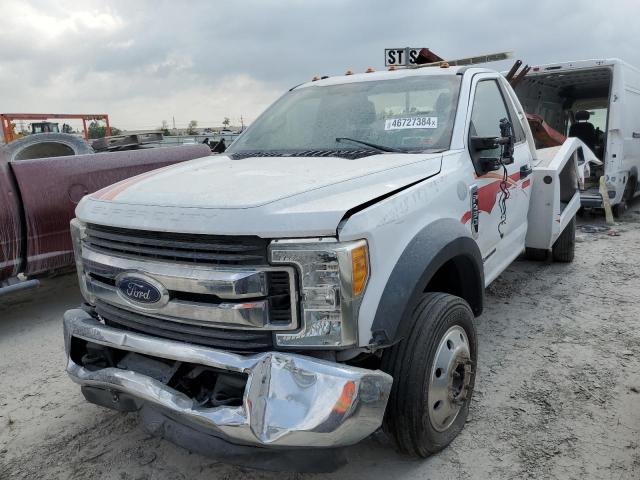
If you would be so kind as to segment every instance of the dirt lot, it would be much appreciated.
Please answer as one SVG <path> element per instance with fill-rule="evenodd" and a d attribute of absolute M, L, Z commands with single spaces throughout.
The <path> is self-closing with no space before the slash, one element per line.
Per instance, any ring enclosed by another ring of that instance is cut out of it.
<path fill-rule="evenodd" d="M 349 465 L 332 475 L 304 475 L 264 473 L 217 463 L 147 435 L 137 424 L 135 415 L 120 414 L 85 403 L 78 388 L 63 373 L 64 358 L 61 325 L 62 311 L 80 301 L 74 275 L 50 279 L 39 290 L 0 301 L 0 479 L 28 478 L 187 479 L 399 478 L 441 479 L 456 478 L 594 478 L 640 479 L 640 307 L 637 300 L 640 290 L 640 205 L 636 204 L 616 230 L 619 236 L 579 231 L 576 260 L 572 265 L 516 262 L 488 290 L 486 311 L 479 320 L 479 374 L 470 420 L 462 434 L 441 454 L 420 462 L 397 455 L 382 439 L 370 439 L 348 450 Z"/>

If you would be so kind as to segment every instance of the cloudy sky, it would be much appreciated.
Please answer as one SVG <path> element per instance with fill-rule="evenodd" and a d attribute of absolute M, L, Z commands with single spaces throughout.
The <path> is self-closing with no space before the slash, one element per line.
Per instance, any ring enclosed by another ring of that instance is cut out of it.
<path fill-rule="evenodd" d="M 0 0 L 0 112 L 109 113 L 112 123 L 120 128 L 145 129 L 158 127 L 164 120 L 182 127 L 195 118 L 201 126 L 218 125 L 226 115 L 237 125 L 241 115 L 249 122 L 286 89 L 307 80 L 315 74 L 340 74 L 349 68 L 357 71 L 384 65 L 384 47 L 412 46 L 428 47 L 447 58 L 509 50 L 529 64 L 569 60 L 616 56 L 640 67 L 640 29 L 631 26 L 640 18 L 640 0 L 577 1 L 571 0 L 506 1 L 502 0 L 420 0 L 416 1 L 338 0 L 132 1 Z"/>

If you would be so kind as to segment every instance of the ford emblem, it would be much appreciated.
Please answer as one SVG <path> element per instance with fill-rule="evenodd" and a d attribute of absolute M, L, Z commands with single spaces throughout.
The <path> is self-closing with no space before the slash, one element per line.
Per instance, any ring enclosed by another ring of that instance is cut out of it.
<path fill-rule="evenodd" d="M 165 304 L 168 299 L 168 293 L 165 287 L 161 284 L 153 279 L 142 274 L 126 272 L 119 275 L 116 279 L 116 285 L 119 295 L 128 302 L 141 306 L 153 307 L 157 307 Z"/>

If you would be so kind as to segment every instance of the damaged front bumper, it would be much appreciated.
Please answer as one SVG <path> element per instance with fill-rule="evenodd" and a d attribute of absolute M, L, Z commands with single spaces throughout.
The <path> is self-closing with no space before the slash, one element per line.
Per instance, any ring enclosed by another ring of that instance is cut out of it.
<path fill-rule="evenodd" d="M 114 404 L 111 408 L 134 411 L 148 405 L 165 411 L 178 421 L 237 445 L 268 447 L 335 447 L 353 444 L 368 436 L 380 427 L 393 380 L 388 374 L 334 363 L 300 355 L 274 351 L 246 356 L 112 328 L 99 322 L 82 309 L 66 311 L 64 318 L 64 331 L 68 373 L 72 380 L 93 393 L 85 397 L 106 407 L 105 401 L 95 401 L 96 392 L 103 392 L 102 398 L 112 398 L 116 404 L 120 397 L 128 399 L 125 408 Z M 119 351 L 132 352 L 152 358 L 165 359 L 213 368 L 222 372 L 245 374 L 247 378 L 241 405 L 208 408 L 200 406 L 196 400 L 168 386 L 165 382 L 139 372 L 117 367 L 85 368 L 71 352 L 73 343 L 79 341 L 89 342 Z"/>

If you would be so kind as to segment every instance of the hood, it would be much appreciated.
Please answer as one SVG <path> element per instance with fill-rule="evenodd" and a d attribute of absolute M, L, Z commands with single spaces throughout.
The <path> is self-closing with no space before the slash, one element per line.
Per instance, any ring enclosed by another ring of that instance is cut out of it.
<path fill-rule="evenodd" d="M 75 211 L 80 220 L 126 228 L 143 228 L 149 230 L 215 234 L 251 234 L 269 237 L 326 235 L 335 233 L 338 224 L 348 210 L 411 183 L 439 173 L 441 161 L 441 154 L 401 154 L 389 153 L 365 157 L 354 160 L 334 157 L 253 157 L 234 161 L 226 155 L 206 157 L 163 168 L 122 181 L 84 198 Z"/>

